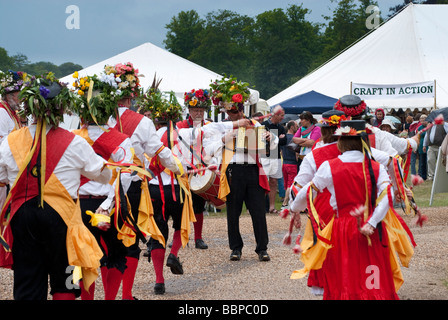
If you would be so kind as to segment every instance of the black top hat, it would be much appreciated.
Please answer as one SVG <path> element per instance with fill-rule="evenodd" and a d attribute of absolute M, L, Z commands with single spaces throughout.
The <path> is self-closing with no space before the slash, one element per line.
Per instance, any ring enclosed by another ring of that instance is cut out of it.
<path fill-rule="evenodd" d="M 332 109 L 321 114 L 322 118 L 323 119 L 319 122 L 318 126 L 323 127 L 339 127 L 341 121 L 346 120 L 345 117 L 345 113 L 342 111 Z M 336 120 L 338 121 L 330 121 L 332 116 L 338 116 L 335 118 L 340 118 Z"/>

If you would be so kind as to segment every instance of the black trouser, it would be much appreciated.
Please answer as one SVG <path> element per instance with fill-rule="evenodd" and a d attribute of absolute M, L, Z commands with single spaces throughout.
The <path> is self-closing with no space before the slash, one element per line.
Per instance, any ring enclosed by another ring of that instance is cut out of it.
<path fill-rule="evenodd" d="M 205 208 L 206 200 L 200 196 L 192 192 L 191 194 L 192 196 L 193 209 L 195 214 L 199 214 L 203 213 Z"/>
<path fill-rule="evenodd" d="M 127 249 L 121 240 L 117 239 L 118 232 L 113 221 L 114 216 L 111 217 L 111 227 L 106 231 L 101 230 L 97 227 L 93 227 L 89 222 L 91 217 L 85 213 L 88 210 L 95 212 L 96 210 L 105 199 L 98 199 L 92 198 L 90 199 L 80 199 L 80 202 L 83 222 L 89 230 L 94 236 L 103 252 L 104 256 L 101 260 L 101 266 L 107 266 L 108 269 L 115 268 L 119 270 L 123 273 L 126 268 L 126 257 Z"/>
<path fill-rule="evenodd" d="M 163 206 L 162 197 L 159 185 L 150 185 L 150 191 L 154 213 L 154 219 L 159 229 L 164 237 L 166 243 L 168 239 L 169 233 L 168 221 L 171 216 L 173 223 L 173 228 L 175 231 L 180 230 L 181 226 L 183 203 L 180 202 L 179 185 L 174 186 L 176 200 L 174 200 L 172 194 L 172 186 L 168 185 L 163 188 L 164 193 L 165 209 L 164 214 L 162 210 Z M 150 242 L 151 249 L 159 249 L 163 248 L 163 245 L 159 243 L 159 241 L 152 238 L 151 237 Z M 182 197 L 186 197 L 184 193 Z"/>
<path fill-rule="evenodd" d="M 48 276 L 50 276 L 50 293 L 73 293 L 79 297 L 81 289 L 73 287 L 71 275 L 73 268 L 69 267 L 66 246 L 67 227 L 64 221 L 56 211 L 45 202 L 43 208 L 39 206 L 37 196 L 35 198 L 24 203 L 15 214 L 11 222 L 11 227 L 14 239 L 12 248 L 14 277 L 14 300 L 46 300 L 48 292 Z"/>
<path fill-rule="evenodd" d="M 268 239 L 268 235 L 266 219 L 265 202 L 265 190 L 259 184 L 259 167 L 255 164 L 251 165 L 233 164 L 229 164 L 226 174 L 229 182 L 230 192 L 227 196 L 226 206 L 227 210 L 227 220 L 229 243 L 230 250 L 242 250 L 243 246 L 243 241 L 240 233 L 239 224 L 239 218 L 241 214 L 243 203 L 244 202 L 251 216 L 256 243 L 256 247 L 255 251 L 258 253 L 263 250 L 267 250 Z"/>
<path fill-rule="evenodd" d="M 137 222 L 138 220 L 139 208 L 141 196 L 141 181 L 135 181 L 131 183 L 131 184 L 127 192 L 128 199 L 131 206 L 132 214 L 133 219 Z M 139 237 L 136 237 L 135 243 L 127 248 L 127 252 L 126 256 L 127 256 L 139 259 L 141 250 L 139 246 Z"/>

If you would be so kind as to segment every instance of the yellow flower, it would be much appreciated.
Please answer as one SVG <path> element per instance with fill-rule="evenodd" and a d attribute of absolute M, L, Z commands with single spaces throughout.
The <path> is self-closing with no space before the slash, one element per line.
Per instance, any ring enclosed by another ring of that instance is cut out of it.
<path fill-rule="evenodd" d="M 75 73 L 74 71 L 73 78 L 78 78 L 79 77 L 78 72 L 77 70 Z"/>
<path fill-rule="evenodd" d="M 78 90 L 78 95 L 83 96 L 84 95 L 84 91 L 80 90 Z"/>
<path fill-rule="evenodd" d="M 84 90 L 82 91 L 86 90 L 86 86 L 82 85 L 84 86 L 81 86 L 81 90 Z"/>
<path fill-rule="evenodd" d="M 126 80 L 129 82 L 135 81 L 135 76 L 131 74 L 127 74 L 129 75 L 126 75 Z"/>
<path fill-rule="evenodd" d="M 189 105 L 192 106 L 196 106 L 198 101 L 196 100 L 190 100 Z"/>
<path fill-rule="evenodd" d="M 83 86 L 85 81 L 84 78 L 81 78 L 80 81 L 80 85 Z"/>
<path fill-rule="evenodd" d="M 73 87 L 77 88 L 78 87 L 78 83 L 76 82 L 75 82 L 71 85 L 73 85 Z"/>
<path fill-rule="evenodd" d="M 231 86 L 229 90 L 229 91 L 233 91 L 237 89 L 237 87 L 235 86 Z"/>

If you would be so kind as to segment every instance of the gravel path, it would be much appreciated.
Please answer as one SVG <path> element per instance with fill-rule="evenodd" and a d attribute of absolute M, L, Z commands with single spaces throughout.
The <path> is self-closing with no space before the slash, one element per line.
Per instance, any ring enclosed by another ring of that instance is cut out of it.
<path fill-rule="evenodd" d="M 322 300 L 322 298 L 311 295 L 306 284 L 306 278 L 301 280 L 289 280 L 292 270 L 300 269 L 302 265 L 298 260 L 298 256 L 292 253 L 292 247 L 284 247 L 281 242 L 288 228 L 288 222 L 275 215 L 267 215 L 270 240 L 268 253 L 272 256 L 270 262 L 260 262 L 254 250 L 255 244 L 250 217 L 246 214 L 241 217 L 240 227 L 245 245 L 241 261 L 229 261 L 230 248 L 228 249 L 226 219 L 217 217 L 204 217 L 204 238 L 209 246 L 207 250 L 195 249 L 193 241 L 187 247 L 180 250 L 179 256 L 184 268 L 184 275 L 173 275 L 167 267 L 164 271 L 166 290 L 165 295 L 160 296 L 153 293 L 155 278 L 153 267 L 142 254 L 135 281 L 133 295 L 141 300 Z M 417 245 L 409 268 L 402 268 L 405 282 L 398 293 L 400 299 L 425 300 L 448 300 L 448 220 L 446 216 L 448 207 L 425 208 L 421 211 L 428 216 L 429 220 L 422 228 L 413 226 L 411 217 L 403 217 L 413 232 Z M 12 288 L 13 278 L 11 270 L 0 269 L 0 300 L 12 300 Z M 100 278 L 96 284 L 96 298 L 101 301 L 104 297 Z M 296 229 L 293 238 L 298 234 Z M 117 299 L 121 299 L 120 292 Z"/>

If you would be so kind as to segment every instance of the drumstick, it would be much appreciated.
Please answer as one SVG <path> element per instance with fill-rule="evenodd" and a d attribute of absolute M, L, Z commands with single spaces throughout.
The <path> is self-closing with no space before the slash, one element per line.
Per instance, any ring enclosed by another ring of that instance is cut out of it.
<path fill-rule="evenodd" d="M 191 173 L 195 174 L 193 173 L 197 173 L 207 170 L 216 171 L 218 169 L 217 165 L 211 165 L 207 167 L 203 167 L 198 169 L 191 169 L 186 171 L 186 173 L 191 174 Z"/>

